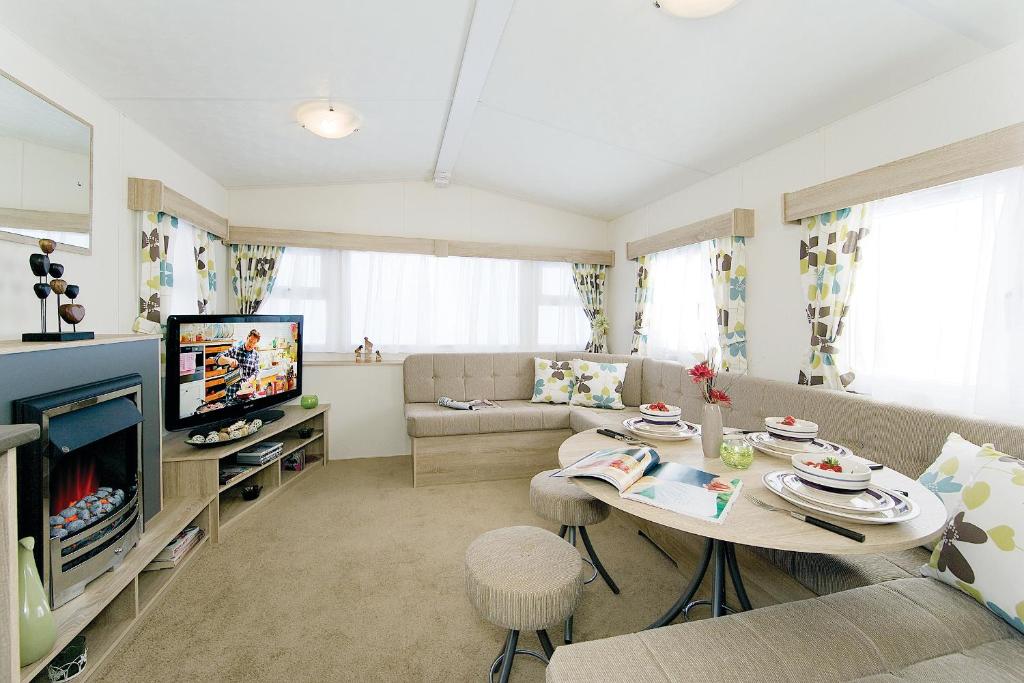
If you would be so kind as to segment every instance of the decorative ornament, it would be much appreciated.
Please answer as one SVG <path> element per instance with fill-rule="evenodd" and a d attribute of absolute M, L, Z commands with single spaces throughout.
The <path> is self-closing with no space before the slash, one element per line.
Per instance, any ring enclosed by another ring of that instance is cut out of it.
<path fill-rule="evenodd" d="M 28 342 L 72 341 L 95 338 L 94 332 L 77 332 L 77 325 L 85 318 L 85 308 L 80 304 L 74 303 L 69 304 L 61 303 L 61 296 L 65 295 L 73 302 L 79 296 L 80 290 L 78 285 L 69 284 L 63 278 L 65 270 L 63 264 L 51 262 L 49 256 L 57 248 L 54 240 L 44 238 L 37 241 L 42 252 L 29 255 L 30 270 L 39 279 L 33 286 L 33 290 L 40 303 L 40 333 L 23 333 L 21 341 Z M 57 295 L 58 332 L 47 332 L 47 300 L 52 292 Z M 61 320 L 73 326 L 73 332 L 65 332 L 62 327 Z M 49 283 L 45 282 L 47 277 L 52 278 Z"/>

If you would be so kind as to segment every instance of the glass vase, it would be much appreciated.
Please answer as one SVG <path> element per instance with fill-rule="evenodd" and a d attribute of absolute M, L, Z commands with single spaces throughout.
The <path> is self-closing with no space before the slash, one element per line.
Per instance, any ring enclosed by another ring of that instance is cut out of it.
<path fill-rule="evenodd" d="M 720 405 L 707 403 L 703 407 L 701 425 L 701 441 L 703 453 L 706 458 L 719 458 L 723 436 L 723 425 Z"/>
<path fill-rule="evenodd" d="M 25 666 L 39 660 L 50 652 L 56 642 L 56 631 L 55 622 L 37 570 L 33 553 L 34 537 L 21 538 L 18 547 L 18 597 L 20 648 L 20 665 Z"/>

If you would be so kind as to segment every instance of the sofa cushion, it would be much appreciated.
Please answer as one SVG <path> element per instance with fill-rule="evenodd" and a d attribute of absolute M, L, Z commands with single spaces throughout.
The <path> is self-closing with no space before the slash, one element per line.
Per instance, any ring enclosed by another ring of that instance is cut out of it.
<path fill-rule="evenodd" d="M 763 548 L 752 549 L 792 576 L 803 585 L 818 595 L 824 595 L 896 579 L 920 576 L 920 568 L 928 563 L 930 552 L 921 546 L 909 550 L 877 555 L 838 555 L 801 553 Z"/>
<path fill-rule="evenodd" d="M 963 488 L 961 503 L 946 528 L 930 559 L 926 573 L 965 592 L 1024 634 L 1024 585 L 1021 581 L 1021 574 L 1024 569 L 1024 549 L 1020 545 L 1024 536 L 1024 462 L 1005 455 L 986 446 L 981 451 L 987 462 L 976 470 L 974 477 Z"/>
<path fill-rule="evenodd" d="M 627 363 L 627 369 L 623 380 L 622 401 L 626 406 L 638 407 L 640 403 L 643 361 L 639 356 L 577 352 L 557 352 L 557 360 L 569 360 L 578 359 L 608 363 Z"/>
<path fill-rule="evenodd" d="M 622 390 L 628 363 L 614 363 L 581 359 L 574 359 L 571 363 L 575 382 L 570 401 L 570 405 L 618 410 L 622 410 L 625 406 L 622 399 Z"/>
<path fill-rule="evenodd" d="M 740 614 L 559 647 L 547 669 L 547 683 L 601 681 L 762 680 L 850 680 L 891 674 L 903 680 L 927 671 L 947 680 L 1018 680 L 1024 671 L 1024 638 L 962 593 L 930 579 L 906 578 L 813 599 L 765 607 Z M 813 676 L 806 678 L 809 670 L 797 665 L 805 659 L 814 661 Z M 990 653 L 994 656 L 980 661 L 970 660 L 972 653 Z M 957 667 L 942 671 L 942 662 L 953 662 Z"/>
<path fill-rule="evenodd" d="M 603 409 L 575 406 L 571 407 L 569 418 L 569 427 L 576 433 L 590 429 L 601 428 L 606 428 L 625 433 L 625 429 L 622 424 L 625 419 L 641 416 L 638 408 L 628 408 L 614 411 Z"/>
<path fill-rule="evenodd" d="M 408 434 L 413 437 L 424 437 L 565 429 L 569 428 L 569 406 L 565 405 L 532 403 L 525 400 L 497 401 L 499 407 L 472 411 L 455 410 L 439 406 L 435 403 L 410 403 L 405 406 Z"/>
<path fill-rule="evenodd" d="M 986 461 L 982 447 L 967 440 L 955 433 L 950 433 L 937 458 L 918 479 L 920 483 L 937 495 L 947 510 L 947 520 L 953 517 L 960 505 L 963 487 L 971 480 L 979 466 Z"/>
<path fill-rule="evenodd" d="M 573 393 L 575 382 L 575 377 L 571 361 L 560 361 L 538 357 L 533 359 L 535 364 L 535 378 L 531 402 L 536 402 L 563 404 L 568 404 Z"/>

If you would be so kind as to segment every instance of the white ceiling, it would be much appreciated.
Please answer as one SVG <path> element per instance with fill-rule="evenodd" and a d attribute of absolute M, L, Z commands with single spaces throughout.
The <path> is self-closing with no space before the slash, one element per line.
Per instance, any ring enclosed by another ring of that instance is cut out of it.
<path fill-rule="evenodd" d="M 680 20 L 656 10 L 648 0 L 516 0 L 452 175 L 454 180 L 609 219 L 1024 37 L 1024 1 L 1009 0 L 745 0 L 725 14 L 699 21 Z M 246 1 L 0 0 L 0 21 L 227 187 L 428 179 L 432 175 L 472 15 L 474 0 L 360 0 Z M 366 123 L 359 132 L 344 140 L 321 140 L 298 127 L 293 114 L 302 101 L 334 97 L 359 109 Z"/>

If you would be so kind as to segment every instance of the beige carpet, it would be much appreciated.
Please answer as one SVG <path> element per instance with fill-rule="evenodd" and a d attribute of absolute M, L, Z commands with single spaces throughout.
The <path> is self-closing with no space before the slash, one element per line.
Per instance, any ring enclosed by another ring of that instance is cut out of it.
<path fill-rule="evenodd" d="M 409 458 L 334 461 L 325 471 L 313 473 L 246 516 L 225 534 L 220 545 L 206 544 L 139 628 L 98 674 L 97 681 L 480 681 L 502 645 L 505 632 L 480 620 L 466 599 L 463 584 L 463 558 L 466 547 L 479 533 L 502 526 L 530 524 L 558 530 L 530 512 L 528 479 L 412 489 Z M 596 548 L 623 592 L 615 597 L 599 579 L 586 587 L 574 630 L 579 641 L 639 630 L 668 607 L 677 596 L 684 580 L 670 562 L 624 523 L 614 517 L 589 529 Z M 513 673 L 514 681 L 543 681 L 543 664 L 518 656 Z M 540 649 L 534 634 L 522 637 L 523 646 Z M 557 645 L 562 635 L 559 628 L 550 634 Z"/>

